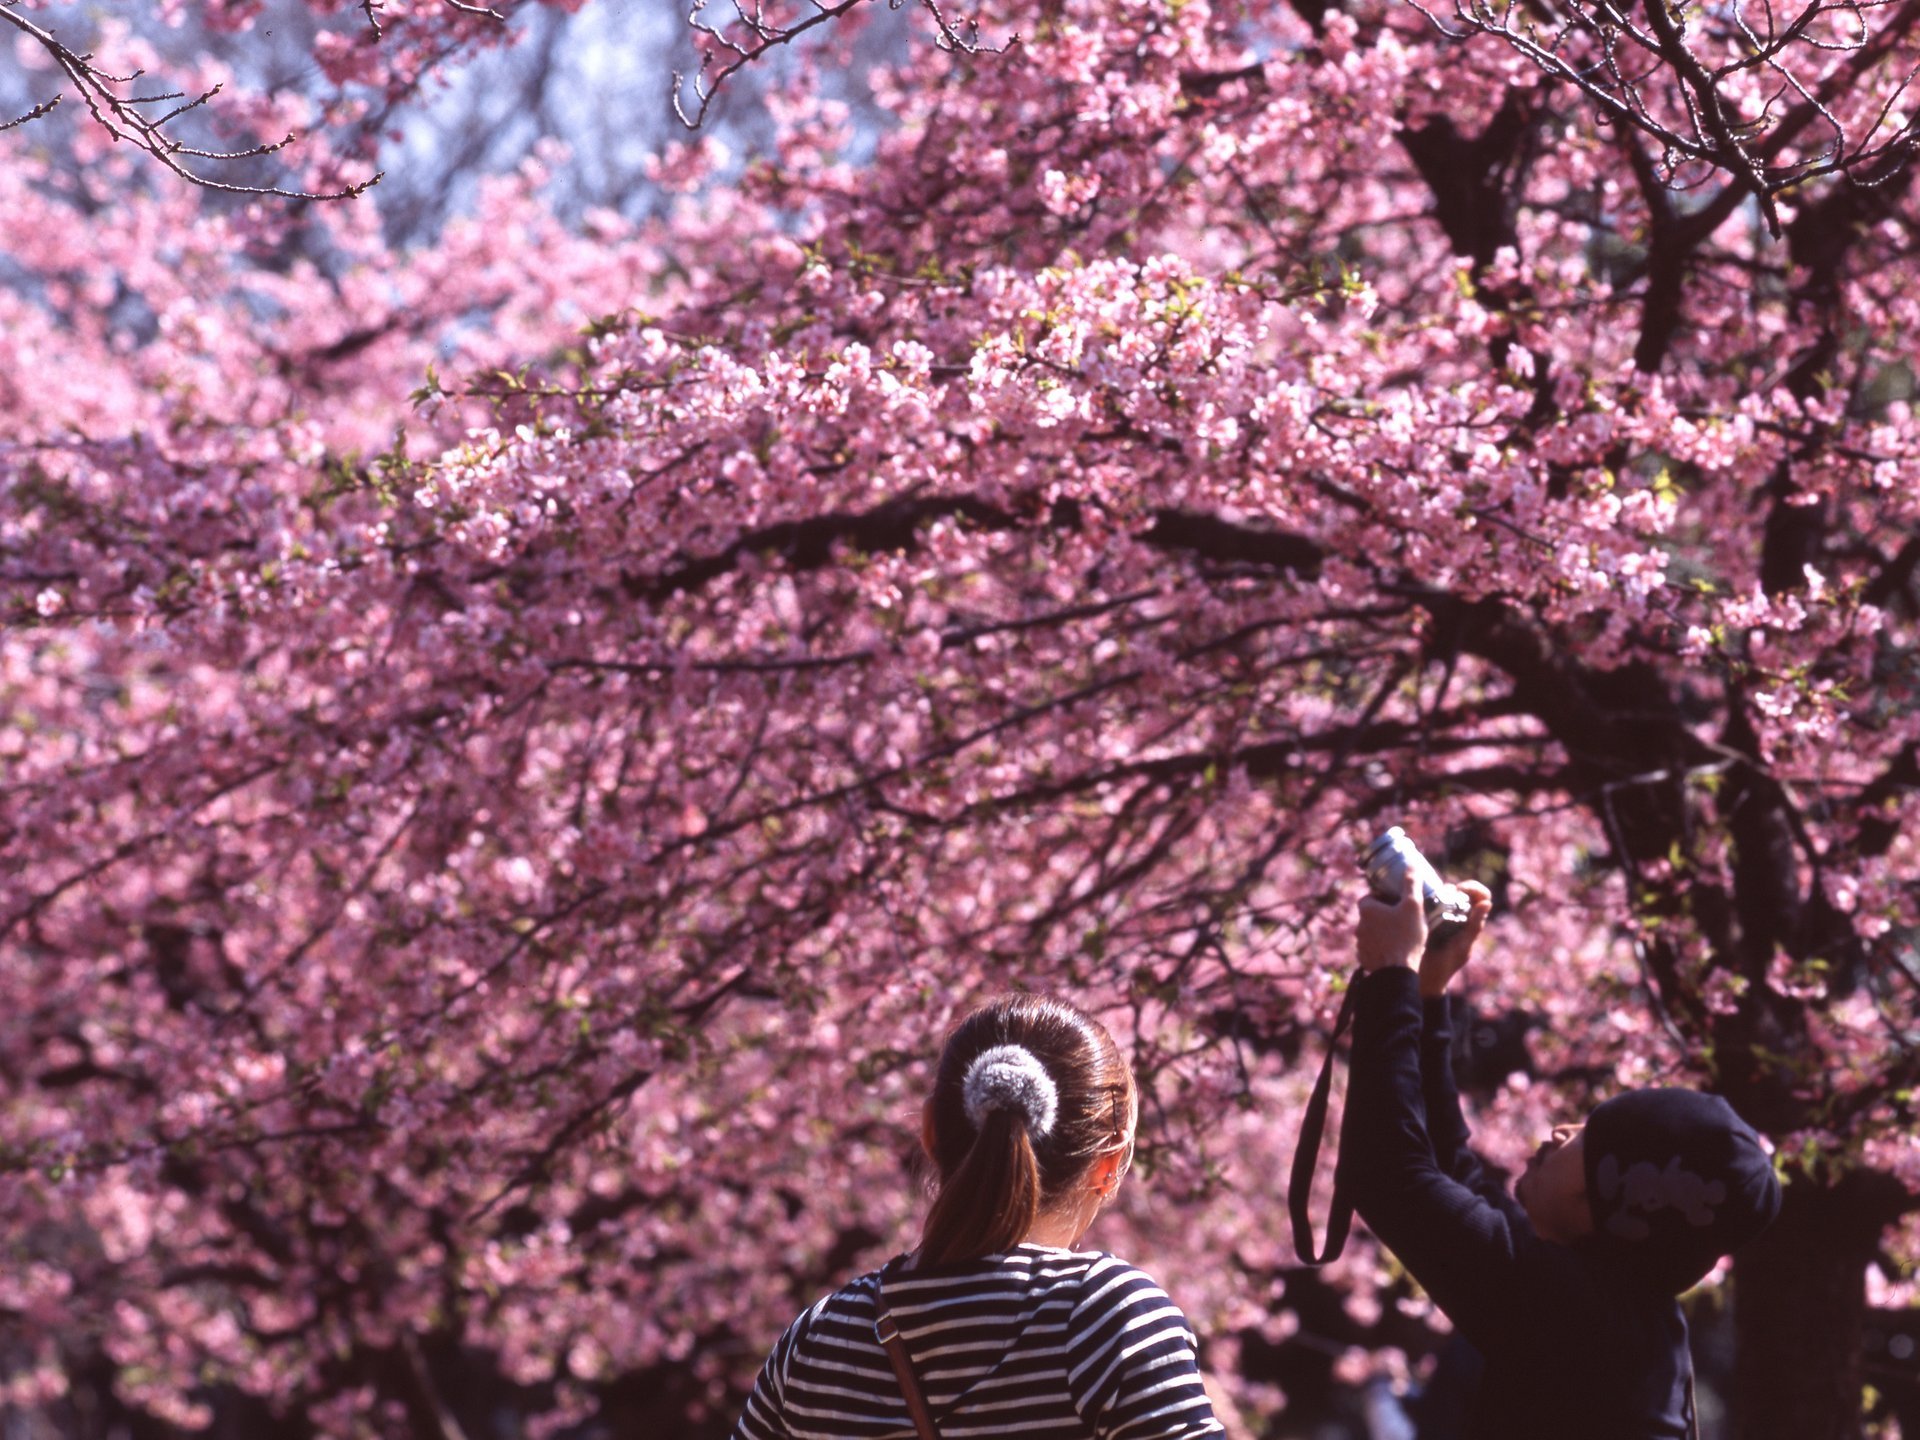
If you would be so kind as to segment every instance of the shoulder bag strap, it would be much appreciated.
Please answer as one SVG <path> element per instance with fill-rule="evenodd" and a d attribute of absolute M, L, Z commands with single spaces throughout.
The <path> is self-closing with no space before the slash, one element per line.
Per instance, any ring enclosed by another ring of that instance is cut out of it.
<path fill-rule="evenodd" d="M 1335 1171 L 1335 1183 L 1328 1217 L 1324 1249 L 1316 1254 L 1309 1208 L 1312 1184 L 1327 1118 L 1333 1069 L 1338 1043 L 1350 1026 L 1358 977 L 1356 972 L 1343 998 L 1321 1069 L 1302 1118 L 1289 1181 L 1288 1200 L 1295 1251 L 1302 1263 L 1311 1266 L 1324 1265 L 1342 1254 L 1353 1216 L 1353 1206 Z"/>
<path fill-rule="evenodd" d="M 908 1411 L 920 1440 L 940 1440 L 903 1339 L 883 1298 L 876 1294 L 877 1316 L 874 1326 L 876 1338 L 886 1352 L 906 1400 Z"/>

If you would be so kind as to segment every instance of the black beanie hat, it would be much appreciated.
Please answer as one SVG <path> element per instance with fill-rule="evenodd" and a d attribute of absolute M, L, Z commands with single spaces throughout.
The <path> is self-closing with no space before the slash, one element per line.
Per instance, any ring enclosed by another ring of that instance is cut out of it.
<path fill-rule="evenodd" d="M 1664 1291 L 1676 1295 L 1698 1283 L 1720 1259 L 1758 1236 L 1779 1213 L 1782 1194 L 1770 1158 L 1756 1135 L 1723 1098 L 1682 1089 L 1644 1089 L 1621 1095 L 1595 1108 L 1585 1126 L 1583 1144 L 1587 1191 L 1595 1225 L 1595 1243 L 1629 1272 Z"/>

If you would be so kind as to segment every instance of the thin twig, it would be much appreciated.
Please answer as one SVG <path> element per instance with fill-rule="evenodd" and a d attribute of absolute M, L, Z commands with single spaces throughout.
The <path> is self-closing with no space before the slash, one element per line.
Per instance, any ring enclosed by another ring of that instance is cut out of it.
<path fill-rule="evenodd" d="M 190 98 L 185 91 L 174 90 L 144 95 L 124 96 L 115 89 L 142 78 L 143 70 L 120 75 L 98 65 L 91 53 L 77 52 L 11 7 L 0 6 L 0 17 L 41 47 L 73 84 L 94 120 L 116 141 L 126 141 L 150 155 L 177 176 L 203 188 L 230 193 L 307 200 L 344 199 L 361 194 L 381 178 L 379 174 L 336 191 L 311 191 L 215 179 L 192 168 L 187 159 L 233 162 L 270 156 L 293 144 L 298 137 L 292 131 L 278 140 L 225 151 L 193 148 L 167 134 L 164 127 L 181 116 L 206 106 L 222 89 L 218 83 Z M 2 127 L 9 128 L 46 114 L 56 102 L 48 102 Z M 146 108 L 173 101 L 182 102 L 157 117 Z"/>

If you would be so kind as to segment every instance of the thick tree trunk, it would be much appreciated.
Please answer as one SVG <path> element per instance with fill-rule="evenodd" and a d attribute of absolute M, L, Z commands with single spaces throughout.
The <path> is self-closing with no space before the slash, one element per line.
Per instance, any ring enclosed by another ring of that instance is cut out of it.
<path fill-rule="evenodd" d="M 1862 1433 L 1862 1338 L 1865 1313 L 1865 1271 L 1879 1246 L 1884 1226 L 1906 1206 L 1905 1192 L 1888 1176 L 1858 1172 L 1827 1188 L 1801 1177 L 1787 1187 L 1781 1216 L 1765 1235 L 1736 1258 L 1733 1277 L 1736 1354 L 1728 1440 L 1858 1440 Z"/>

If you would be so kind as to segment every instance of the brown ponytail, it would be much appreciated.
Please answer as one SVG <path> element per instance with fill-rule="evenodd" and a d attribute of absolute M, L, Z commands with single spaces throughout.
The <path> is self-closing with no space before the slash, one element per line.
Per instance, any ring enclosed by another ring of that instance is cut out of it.
<path fill-rule="evenodd" d="M 968 1015 L 950 1035 L 938 1066 L 929 1107 L 931 1152 L 940 1181 L 923 1233 L 918 1260 L 925 1265 L 950 1264 L 1008 1250 L 1025 1238 L 1043 1209 L 1081 1178 L 1095 1159 L 1123 1147 L 1131 1134 L 1135 1104 L 1132 1075 L 1106 1027 L 1068 1003 L 1042 996 L 1018 995 L 1000 999 Z M 978 1120 L 968 1114 L 967 1081 L 979 1061 L 997 1047 L 1015 1047 L 1037 1062 L 1048 1083 L 1035 1079 L 1038 1093 L 1005 1094 L 977 1106 Z"/>

